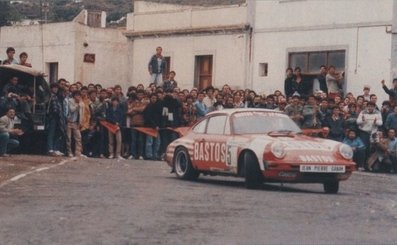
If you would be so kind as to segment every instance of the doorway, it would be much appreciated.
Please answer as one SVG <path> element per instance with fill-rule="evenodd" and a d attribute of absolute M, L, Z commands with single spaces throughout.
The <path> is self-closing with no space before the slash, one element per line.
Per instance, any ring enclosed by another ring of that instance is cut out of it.
<path fill-rule="evenodd" d="M 207 87 L 212 85 L 213 67 L 213 55 L 201 55 L 195 57 L 195 73 L 194 86 L 200 90 L 207 88 Z"/>

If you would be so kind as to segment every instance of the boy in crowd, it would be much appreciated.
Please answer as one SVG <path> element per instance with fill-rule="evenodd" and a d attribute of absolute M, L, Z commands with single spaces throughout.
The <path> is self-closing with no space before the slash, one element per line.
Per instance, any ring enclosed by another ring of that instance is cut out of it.
<path fill-rule="evenodd" d="M 73 157 L 72 146 L 72 138 L 74 138 L 75 146 L 75 157 L 82 157 L 82 149 L 81 134 L 80 129 L 82 121 L 84 117 L 84 104 L 82 101 L 81 93 L 77 90 L 72 93 L 72 98 L 68 98 L 68 105 L 67 128 L 67 135 L 66 144 L 68 155 L 69 157 Z"/>

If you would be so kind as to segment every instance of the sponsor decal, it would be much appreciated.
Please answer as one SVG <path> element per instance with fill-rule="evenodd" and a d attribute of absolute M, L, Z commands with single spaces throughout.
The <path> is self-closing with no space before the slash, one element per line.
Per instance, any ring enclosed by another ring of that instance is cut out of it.
<path fill-rule="evenodd" d="M 302 162 L 325 163 L 333 163 L 334 161 L 334 160 L 331 156 L 327 156 L 311 155 L 300 155 L 299 158 Z"/>
<path fill-rule="evenodd" d="M 317 143 L 309 142 L 296 141 L 292 142 L 285 141 L 283 143 L 289 151 L 290 150 L 322 150 L 327 151 L 333 149 L 329 146 Z"/>
<path fill-rule="evenodd" d="M 226 145 L 225 143 L 205 142 L 195 142 L 194 145 L 194 152 L 193 156 L 194 160 L 200 161 L 204 161 L 217 162 L 226 163 Z"/>

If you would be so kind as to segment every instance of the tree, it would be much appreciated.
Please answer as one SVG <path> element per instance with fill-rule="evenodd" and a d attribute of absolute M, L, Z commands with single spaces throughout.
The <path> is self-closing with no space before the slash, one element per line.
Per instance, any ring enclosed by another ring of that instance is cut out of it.
<path fill-rule="evenodd" d="M 0 1 L 0 26 L 4 26 L 9 25 L 9 21 L 11 9 L 10 2 Z"/>

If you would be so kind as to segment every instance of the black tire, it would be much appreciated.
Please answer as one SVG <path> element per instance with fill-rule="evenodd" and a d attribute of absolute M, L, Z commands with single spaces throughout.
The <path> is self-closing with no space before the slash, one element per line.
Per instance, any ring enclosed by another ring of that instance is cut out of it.
<path fill-rule="evenodd" d="M 339 181 L 335 181 L 333 182 L 329 182 L 323 183 L 323 185 L 325 193 L 330 194 L 334 194 L 338 193 L 339 189 Z"/>
<path fill-rule="evenodd" d="M 200 172 L 193 168 L 189 155 L 185 148 L 176 148 L 173 165 L 174 163 L 174 165 L 176 176 L 179 178 L 187 180 L 195 180 L 199 177 L 200 173 Z"/>
<path fill-rule="evenodd" d="M 259 166 L 259 164 L 255 156 L 251 153 L 245 153 L 244 158 L 244 165 L 245 181 L 245 185 L 247 189 L 259 189 L 262 187 L 263 183 L 263 176 Z"/>

